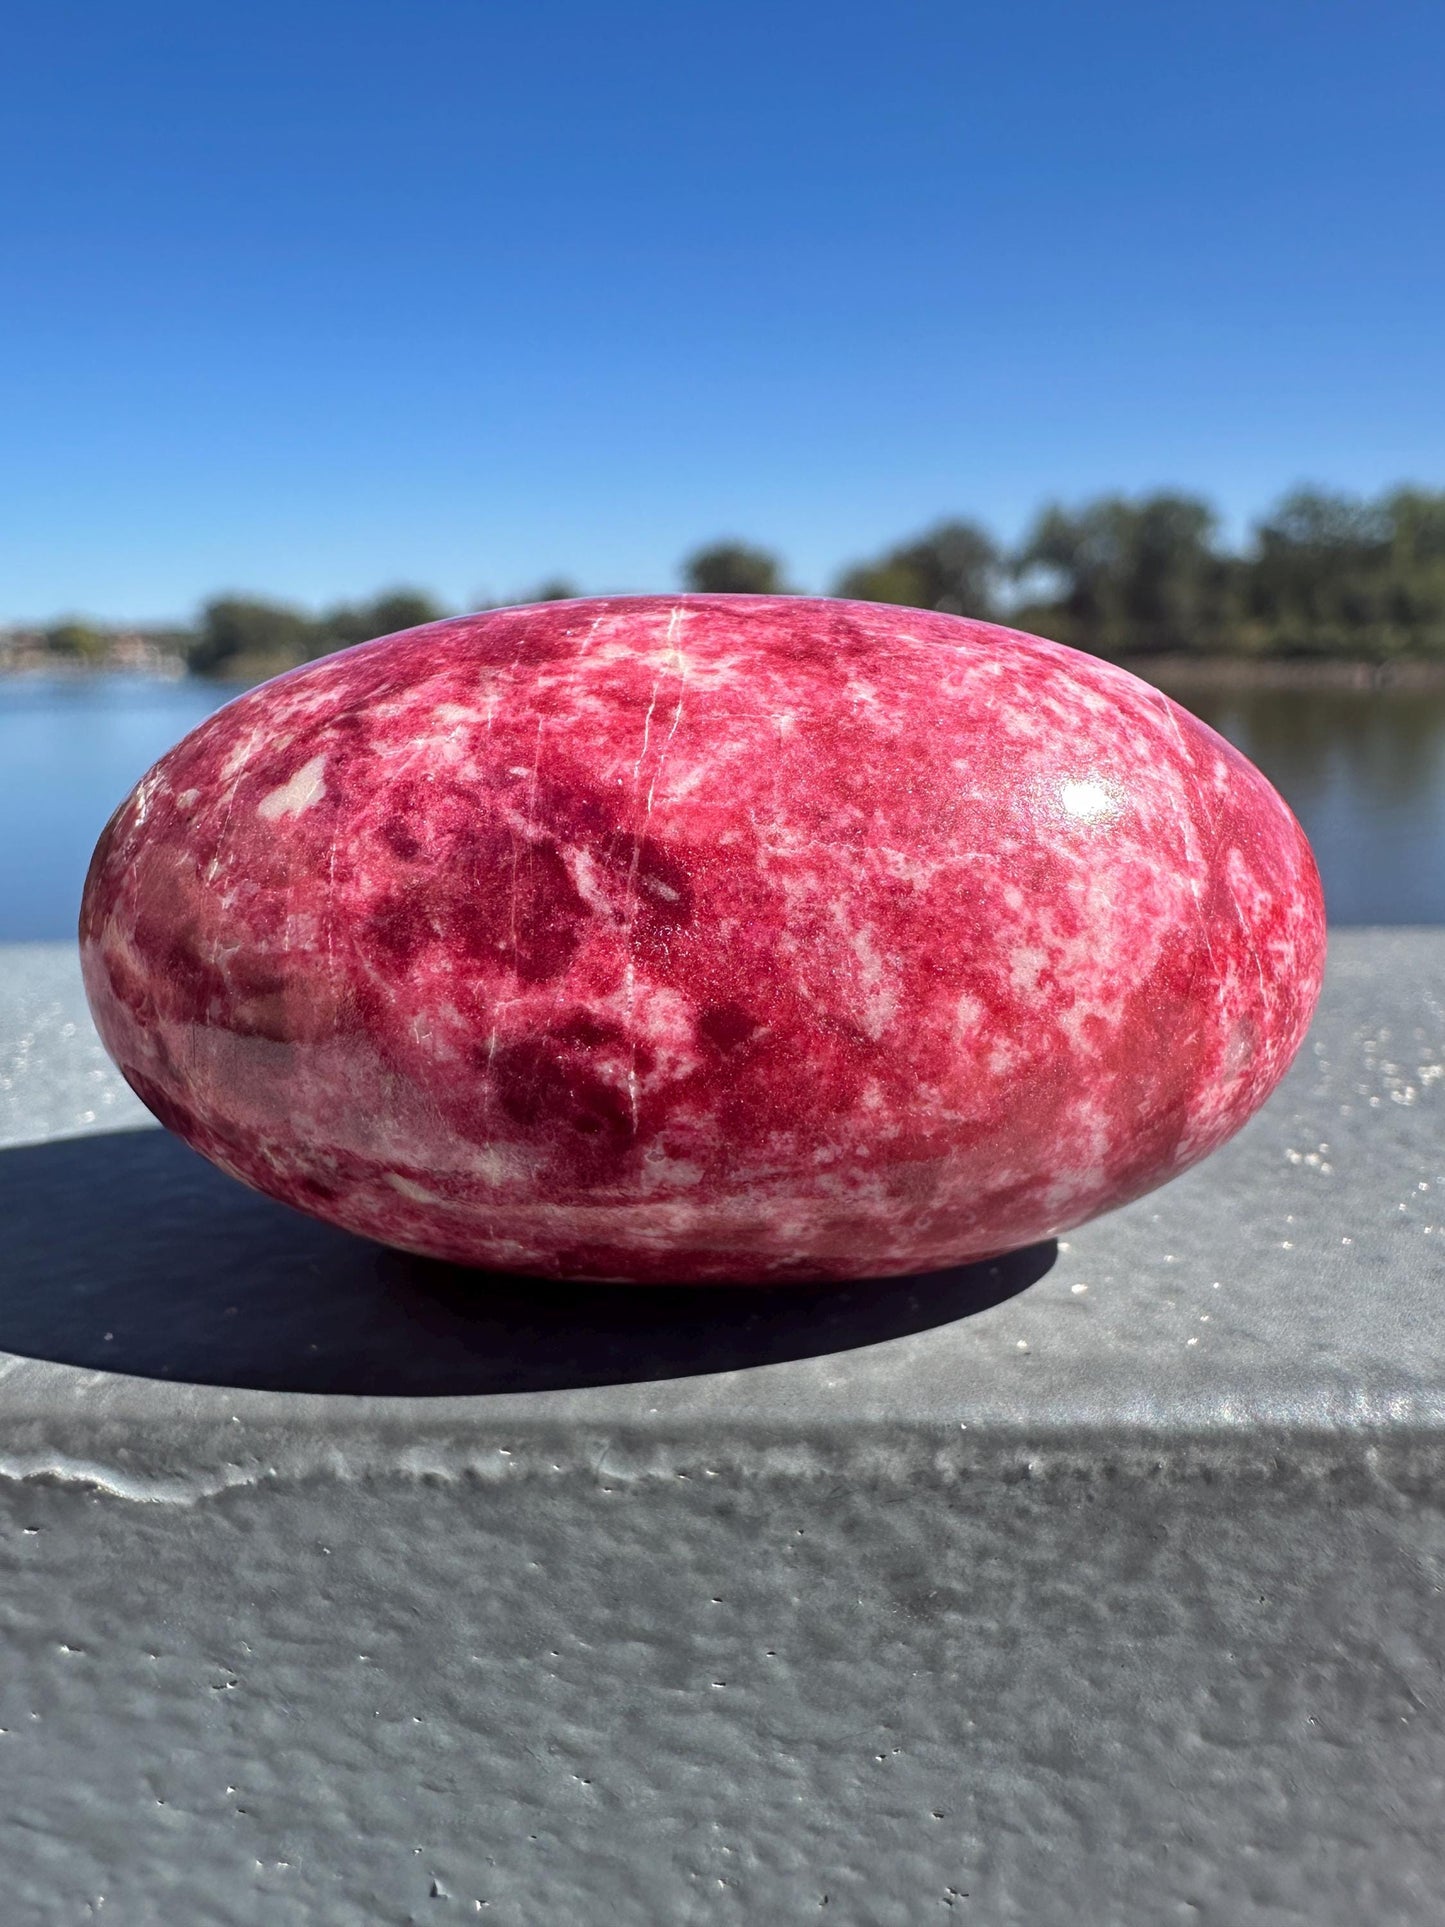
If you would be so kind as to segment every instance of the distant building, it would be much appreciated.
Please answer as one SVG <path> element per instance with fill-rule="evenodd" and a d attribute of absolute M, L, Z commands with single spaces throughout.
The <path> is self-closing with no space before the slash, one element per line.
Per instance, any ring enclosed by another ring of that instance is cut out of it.
<path fill-rule="evenodd" d="M 83 655 L 56 642 L 65 635 L 64 629 L 44 629 L 28 626 L 0 629 L 0 674 L 24 674 L 77 675 L 99 672 L 114 672 L 177 679 L 187 670 L 182 650 L 183 639 L 174 633 L 151 633 L 136 629 L 98 629 L 93 633 L 100 647 Z"/>

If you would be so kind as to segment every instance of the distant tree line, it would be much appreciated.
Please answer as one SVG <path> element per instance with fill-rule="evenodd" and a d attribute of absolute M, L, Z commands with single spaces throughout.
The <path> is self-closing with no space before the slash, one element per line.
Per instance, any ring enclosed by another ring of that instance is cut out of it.
<path fill-rule="evenodd" d="M 1078 507 L 1047 504 L 1016 548 L 1008 549 L 976 523 L 948 519 L 873 558 L 846 566 L 829 589 L 833 595 L 1000 620 L 1111 659 L 1177 655 L 1385 662 L 1413 657 L 1445 660 L 1445 492 L 1401 486 L 1371 500 L 1311 488 L 1293 491 L 1255 525 L 1240 550 L 1225 547 L 1214 510 L 1200 498 L 1174 492 L 1102 497 Z M 193 673 L 246 681 L 374 637 L 440 618 L 449 612 L 420 590 L 401 588 L 315 615 L 285 604 L 230 594 L 205 604 L 193 629 L 166 638 Z M 682 565 L 683 584 L 692 592 L 720 594 L 792 594 L 779 558 L 767 549 L 731 539 L 700 547 Z M 106 631 L 71 620 L 36 633 L 36 644 L 53 658 L 85 666 L 106 659 Z M 571 582 L 555 578 L 518 601 L 561 600 L 582 593 Z"/>
<path fill-rule="evenodd" d="M 933 609 L 1002 621 L 1111 659 L 1174 655 L 1386 661 L 1411 657 L 1445 659 L 1445 492 L 1401 486 L 1372 501 L 1311 489 L 1293 491 L 1255 525 L 1242 552 L 1222 546 L 1216 514 L 1206 501 L 1165 491 L 1133 499 L 1110 495 L 1073 509 L 1054 503 L 1041 510 L 1019 547 L 1009 551 L 975 523 L 948 520 L 875 558 L 845 569 L 831 588 L 837 596 Z M 773 593 L 782 585 L 776 557 L 740 544 L 720 544 L 695 554 L 684 567 L 688 586 L 701 591 Z"/>
<path fill-rule="evenodd" d="M 224 676 L 298 663 L 389 633 L 439 619 L 447 612 L 422 591 L 396 588 L 363 603 L 340 605 L 319 616 L 310 616 L 297 608 L 257 598 L 224 595 L 205 603 L 186 655 L 192 673 Z"/>

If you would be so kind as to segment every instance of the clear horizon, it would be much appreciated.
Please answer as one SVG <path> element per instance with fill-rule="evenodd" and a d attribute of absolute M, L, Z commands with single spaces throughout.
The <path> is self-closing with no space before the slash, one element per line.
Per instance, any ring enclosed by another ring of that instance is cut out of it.
<path fill-rule="evenodd" d="M 567 0 L 496 12 L 451 0 L 408 11 L 366 0 L 209 11 L 143 0 L 115 15 L 63 0 L 15 24 L 0 173 L 8 289 L 0 314 L 0 621 L 185 621 L 204 597 L 232 589 L 318 608 L 408 581 L 458 608 L 517 595 L 557 574 L 590 591 L 672 588 L 689 549 L 730 534 L 775 549 L 804 590 L 945 516 L 961 515 L 1013 541 L 1041 501 L 1178 486 L 1216 503 L 1228 538 L 1301 481 L 1372 494 L 1395 482 L 1445 483 L 1440 419 L 1443 183 L 1436 153 L 1445 16 L 1424 4 L 1224 5 L 1196 13 L 1068 5 L 731 8 L 724 17 L 637 3 L 598 12 Z"/>

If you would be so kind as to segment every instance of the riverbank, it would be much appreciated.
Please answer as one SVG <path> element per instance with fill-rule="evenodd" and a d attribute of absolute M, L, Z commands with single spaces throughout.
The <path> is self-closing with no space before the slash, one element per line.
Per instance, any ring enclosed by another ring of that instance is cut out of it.
<path fill-rule="evenodd" d="M 1191 655 L 1138 655 L 1119 659 L 1118 665 L 1169 694 L 1240 690 L 1445 691 L 1445 659 L 1398 659 L 1386 662 L 1350 661 L 1314 658 L 1249 658 Z M 249 687 L 297 665 L 286 661 L 244 662 L 228 665 L 230 673 L 223 679 L 189 675 L 178 657 L 165 656 L 153 661 L 113 661 L 97 664 L 31 658 L 11 663 L 0 657 L 0 679 L 87 681 L 119 675 L 134 679 L 172 682 L 182 680 L 211 689 Z"/>
<path fill-rule="evenodd" d="M 161 649 L 141 639 L 133 647 L 116 649 L 95 660 L 32 648 L 17 649 L 0 640 L 0 678 L 37 680 L 87 681 L 103 677 L 125 676 L 160 681 L 176 681 L 188 675 L 185 659 L 178 653 Z"/>
<path fill-rule="evenodd" d="M 1162 655 L 1125 658 L 1118 665 L 1170 694 L 1206 691 L 1254 690 L 1319 690 L 1374 691 L 1390 689 L 1432 691 L 1445 690 L 1445 659 L 1402 659 L 1386 662 L 1349 661 L 1309 658 L 1253 658 Z"/>

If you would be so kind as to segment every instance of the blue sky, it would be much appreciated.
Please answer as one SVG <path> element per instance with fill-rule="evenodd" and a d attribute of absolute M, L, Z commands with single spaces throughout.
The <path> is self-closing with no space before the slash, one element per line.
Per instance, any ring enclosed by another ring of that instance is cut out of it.
<path fill-rule="evenodd" d="M 459 604 L 518 593 L 553 571 L 593 588 L 669 588 L 689 546 L 731 532 L 777 546 L 802 587 L 949 512 L 1016 534 L 1042 499 L 1179 482 L 1216 499 L 1233 530 L 1302 477 L 1367 491 L 1403 477 L 1443 485 L 1445 9 L 1427 3 L 1073 4 L 848 4 L 423 0 L 220 4 L 25 0 L 7 14 L 6 109 L 0 136 L 0 617 L 182 615 L 219 588 L 266 592 L 314 604 L 408 580 Z"/>

